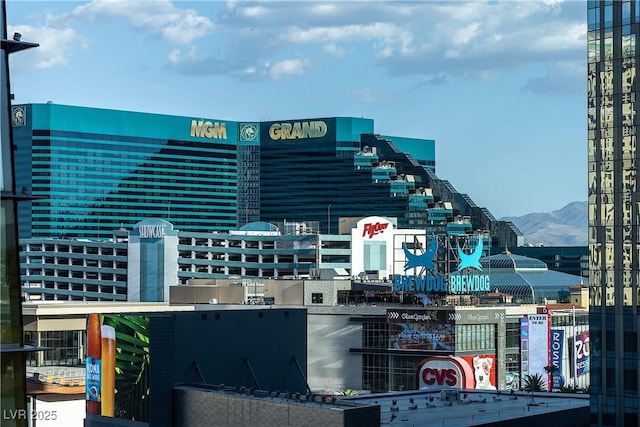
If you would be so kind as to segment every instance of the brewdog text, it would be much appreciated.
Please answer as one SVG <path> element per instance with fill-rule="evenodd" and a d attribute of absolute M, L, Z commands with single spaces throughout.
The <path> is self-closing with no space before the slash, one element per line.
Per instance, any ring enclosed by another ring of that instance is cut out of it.
<path fill-rule="evenodd" d="M 490 290 L 490 280 L 489 275 L 467 274 L 435 275 L 426 275 L 422 276 L 410 275 L 396 275 L 393 276 L 393 289 L 397 292 L 420 292 L 444 294 L 462 294 L 472 292 L 481 292 Z"/>

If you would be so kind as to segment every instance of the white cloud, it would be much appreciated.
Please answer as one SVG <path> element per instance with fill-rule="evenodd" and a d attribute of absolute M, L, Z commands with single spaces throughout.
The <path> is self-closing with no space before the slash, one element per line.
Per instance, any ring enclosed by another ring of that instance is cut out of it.
<path fill-rule="evenodd" d="M 338 46 L 332 43 L 330 43 L 323 46 L 323 50 L 329 54 L 330 55 L 339 58 L 344 58 L 346 51 L 345 49 Z"/>
<path fill-rule="evenodd" d="M 480 31 L 480 25 L 477 21 L 467 25 L 455 32 L 452 36 L 452 40 L 454 44 L 467 44 L 473 39 L 479 35 Z"/>
<path fill-rule="evenodd" d="M 392 102 L 393 98 L 387 94 L 375 91 L 369 88 L 363 88 L 365 89 L 356 90 L 349 92 L 348 95 L 355 97 L 361 101 L 368 104 L 387 104 Z"/>
<path fill-rule="evenodd" d="M 269 10 L 264 7 L 260 6 L 256 6 L 254 7 L 248 7 L 241 9 L 241 14 L 247 17 L 261 17 L 267 14 Z"/>
<path fill-rule="evenodd" d="M 303 74 L 305 70 L 309 68 L 310 64 L 308 60 L 304 59 L 286 59 L 267 66 L 269 76 L 273 79 L 277 80 L 285 77 L 299 75 Z"/>
<path fill-rule="evenodd" d="M 28 50 L 12 58 L 12 65 L 15 64 L 18 70 L 25 66 L 29 68 L 43 69 L 67 63 L 69 55 L 77 48 L 86 48 L 86 43 L 73 29 L 69 28 L 60 29 L 47 26 L 37 26 L 18 25 L 16 26 L 8 26 L 8 33 L 12 34 L 15 32 L 22 34 L 22 41 L 39 43 L 38 48 Z"/>
<path fill-rule="evenodd" d="M 547 25 L 542 28 L 542 33 L 540 37 L 532 40 L 531 48 L 541 51 L 552 51 L 572 49 L 583 49 L 585 45 L 586 35 L 587 30 L 585 25 L 578 23 L 574 23 L 569 25 L 564 25 L 560 29 L 558 24 L 553 24 Z"/>
<path fill-rule="evenodd" d="M 183 62 L 188 61 L 194 60 L 197 56 L 197 47 L 192 46 L 186 54 L 183 54 L 182 50 L 178 49 L 173 49 L 169 54 L 168 58 L 170 63 L 175 65 Z"/>
<path fill-rule="evenodd" d="M 159 34 L 166 40 L 173 43 L 183 44 L 190 43 L 212 31 L 215 26 L 208 17 L 200 16 L 194 9 L 180 9 L 168 0 L 142 1 L 120 0 L 94 0 L 89 3 L 75 7 L 68 16 L 92 21 L 99 21 L 114 18 L 125 18 L 133 28 L 155 35 Z"/>
<path fill-rule="evenodd" d="M 321 15 L 330 16 L 338 13 L 338 9 L 339 5 L 332 3 L 324 3 L 320 4 L 311 4 L 311 12 L 316 15 Z"/>
<path fill-rule="evenodd" d="M 289 42 L 304 43 L 351 40 L 350 41 L 359 40 L 393 38 L 397 33 L 403 30 L 390 23 L 373 23 L 364 25 L 352 25 L 329 27 L 330 26 L 318 27 L 313 27 L 305 29 L 297 27 L 290 28 L 285 37 Z"/>
<path fill-rule="evenodd" d="M 459 79 L 490 79 L 499 73 L 529 67 L 540 69 L 559 60 L 583 61 L 586 41 L 586 7 L 579 2 L 546 1 L 431 1 L 409 2 L 378 1 L 338 2 L 277 2 L 231 1 L 217 18 L 214 32 L 226 44 L 208 57 L 185 65 L 181 72 L 196 74 L 227 74 L 247 78 L 246 70 L 253 70 L 251 79 L 274 78 L 297 75 L 312 65 L 307 62 L 283 62 L 276 67 L 277 58 L 285 58 L 312 52 L 345 59 L 352 55 L 368 55 L 369 65 L 381 67 L 389 77 L 415 76 L 419 82 L 432 84 Z"/>
<path fill-rule="evenodd" d="M 175 49 L 171 51 L 169 55 L 169 62 L 173 64 L 176 64 L 180 62 L 180 51 L 179 49 Z"/>

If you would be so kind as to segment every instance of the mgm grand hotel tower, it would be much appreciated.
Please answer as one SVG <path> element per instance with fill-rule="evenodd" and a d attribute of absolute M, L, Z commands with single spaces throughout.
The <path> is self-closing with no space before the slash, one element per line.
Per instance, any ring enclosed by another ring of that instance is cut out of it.
<path fill-rule="evenodd" d="M 590 293 L 591 375 L 591 425 L 639 426 L 640 342 L 639 290 L 640 280 L 639 266 L 640 260 L 640 204 L 638 174 L 639 153 L 637 138 L 640 122 L 636 106 L 638 87 L 636 78 L 639 48 L 637 39 L 640 32 L 640 3 L 636 1 L 588 1 L 588 181 L 589 203 Z"/>

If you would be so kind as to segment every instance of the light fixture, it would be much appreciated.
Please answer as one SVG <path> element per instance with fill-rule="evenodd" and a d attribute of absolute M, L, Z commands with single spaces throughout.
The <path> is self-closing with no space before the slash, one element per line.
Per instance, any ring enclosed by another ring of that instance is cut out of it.
<path fill-rule="evenodd" d="M 19 42 L 21 38 L 21 33 L 15 32 L 13 36 L 13 40 Z"/>

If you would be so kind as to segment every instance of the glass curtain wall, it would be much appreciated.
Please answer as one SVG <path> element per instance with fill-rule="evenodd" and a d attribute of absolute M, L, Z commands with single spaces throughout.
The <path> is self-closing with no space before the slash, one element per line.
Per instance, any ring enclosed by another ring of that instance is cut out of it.
<path fill-rule="evenodd" d="M 591 357 L 591 424 L 596 425 L 627 426 L 639 424 L 638 411 L 639 407 L 638 386 L 640 376 L 638 355 L 640 346 L 638 335 L 640 321 L 638 317 L 640 241 L 638 230 L 640 222 L 640 201 L 637 168 L 640 155 L 637 144 L 638 116 L 636 102 L 637 87 L 636 72 L 639 51 L 636 40 L 639 32 L 640 1 L 590 1 L 588 7 L 588 155 L 590 311 Z"/>

